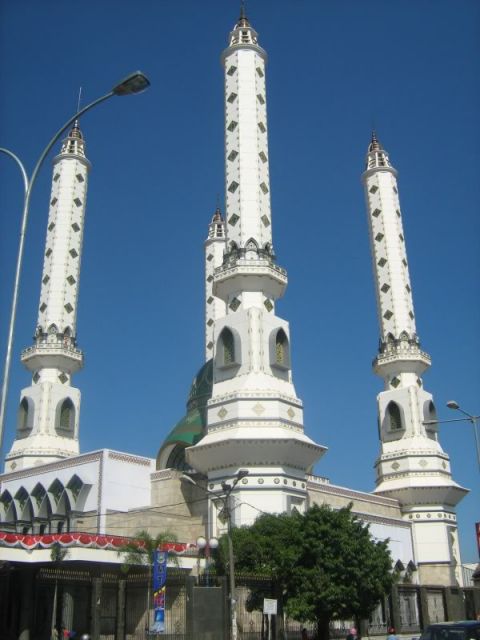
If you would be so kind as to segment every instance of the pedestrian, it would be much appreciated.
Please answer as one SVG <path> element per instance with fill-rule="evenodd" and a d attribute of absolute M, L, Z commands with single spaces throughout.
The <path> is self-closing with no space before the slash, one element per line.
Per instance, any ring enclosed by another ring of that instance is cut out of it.
<path fill-rule="evenodd" d="M 354 627 L 353 627 L 349 629 L 349 632 L 346 638 L 346 640 L 358 640 L 358 636 L 357 629 Z"/>
<path fill-rule="evenodd" d="M 304 627 L 301 632 L 301 640 L 308 640 L 308 633 L 306 628 Z"/>
<path fill-rule="evenodd" d="M 387 640 L 398 640 L 398 637 L 396 636 L 396 632 L 394 627 L 389 627 L 388 629 L 388 633 Z"/>

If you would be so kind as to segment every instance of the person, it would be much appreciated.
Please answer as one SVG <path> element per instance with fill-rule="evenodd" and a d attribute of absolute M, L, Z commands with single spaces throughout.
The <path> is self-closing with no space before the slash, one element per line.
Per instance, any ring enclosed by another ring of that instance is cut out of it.
<path fill-rule="evenodd" d="M 353 627 L 349 629 L 349 632 L 346 638 L 346 640 L 358 640 L 357 628 Z"/>
<path fill-rule="evenodd" d="M 393 627 L 389 627 L 388 629 L 388 633 L 387 640 L 398 640 L 398 638 L 396 635 L 395 628 Z"/>
<path fill-rule="evenodd" d="M 308 640 L 308 633 L 306 628 L 304 627 L 301 632 L 301 640 Z"/>

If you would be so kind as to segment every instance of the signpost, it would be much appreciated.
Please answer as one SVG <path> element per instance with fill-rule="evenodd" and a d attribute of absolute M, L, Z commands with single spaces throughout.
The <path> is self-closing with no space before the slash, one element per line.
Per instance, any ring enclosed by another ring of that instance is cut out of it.
<path fill-rule="evenodd" d="M 273 615 L 277 615 L 277 600 L 275 599 L 264 598 L 263 613 L 268 616 L 268 640 L 271 640 L 272 635 L 271 632 L 272 625 L 271 624 L 272 621 L 271 616 Z"/>

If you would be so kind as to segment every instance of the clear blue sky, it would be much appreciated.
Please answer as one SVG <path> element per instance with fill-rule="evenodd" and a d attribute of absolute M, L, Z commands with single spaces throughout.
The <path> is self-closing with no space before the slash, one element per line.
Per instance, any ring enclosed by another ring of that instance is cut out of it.
<path fill-rule="evenodd" d="M 279 264 L 289 271 L 289 287 L 276 312 L 291 323 L 294 381 L 305 406 L 306 433 L 330 449 L 315 470 L 337 484 L 370 491 L 374 488 L 374 462 L 378 452 L 375 397 L 382 385 L 370 370 L 379 339 L 361 175 L 372 123 L 399 173 L 400 193 L 419 335 L 434 364 L 423 380 L 434 396 L 442 419 L 456 416 L 443 406 L 452 397 L 472 413 L 480 413 L 479 192 L 479 3 L 473 0 L 400 1 L 370 0 L 249 0 L 246 10 L 269 56 L 267 77 L 273 234 Z M 203 244 L 218 192 L 223 202 L 223 77 L 219 57 L 240 9 L 237 0 L 81 0 L 3 0 L 0 6 L 1 145 L 18 152 L 30 170 L 51 135 L 75 110 L 79 85 L 87 102 L 102 94 L 127 73 L 140 67 L 151 77 L 152 88 L 141 96 L 113 99 L 86 115 L 81 123 L 92 168 L 88 197 L 77 336 L 86 356 L 86 368 L 74 378 L 82 393 L 81 450 L 107 447 L 155 457 L 164 437 L 183 413 L 190 382 L 203 360 Z M 30 383 L 19 362 L 19 351 L 30 344 L 36 321 L 51 177 L 50 166 L 44 167 L 33 197 L 15 344 L 5 448 L 11 448 L 20 389 Z M 476 560 L 474 522 L 480 519 L 480 479 L 470 424 L 442 425 L 441 444 L 451 457 L 454 479 L 472 490 L 458 508 L 464 562 Z M 3 155 L 0 161 L 1 244 L 0 355 L 4 353 L 22 200 L 21 183 L 15 164 Z"/>

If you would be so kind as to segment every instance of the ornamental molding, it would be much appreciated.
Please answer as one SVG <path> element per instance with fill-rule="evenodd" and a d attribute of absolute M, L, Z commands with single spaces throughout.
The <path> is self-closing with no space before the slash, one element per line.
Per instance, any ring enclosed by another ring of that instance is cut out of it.
<path fill-rule="evenodd" d="M 101 459 L 104 450 L 77 456 L 72 456 L 65 460 L 43 464 L 40 466 L 34 467 L 0 475 L 0 481 L 4 482 L 14 480 L 35 476 L 52 471 L 61 470 L 98 461 Z"/>
<path fill-rule="evenodd" d="M 108 458 L 124 462 L 131 464 L 135 464 L 150 467 L 151 465 L 151 459 L 133 455 L 129 454 L 125 454 L 113 451 L 108 451 Z"/>
<path fill-rule="evenodd" d="M 208 433 L 212 433 L 222 431 L 227 431 L 236 428 L 280 428 L 304 435 L 304 431 L 303 427 L 297 423 L 292 423 L 287 420 L 278 418 L 277 419 L 259 418 L 252 420 L 243 420 L 235 418 L 219 423 L 215 423 L 208 426 Z"/>
<path fill-rule="evenodd" d="M 165 480 L 172 479 L 174 476 L 171 469 L 163 469 L 165 470 L 161 470 L 153 472 L 150 476 L 152 481 Z"/>
<path fill-rule="evenodd" d="M 391 460 L 395 459 L 418 458 L 433 458 L 431 457 L 438 458 L 449 462 L 449 455 L 442 451 L 438 451 L 430 449 L 416 449 L 414 450 L 404 450 L 388 454 L 383 454 L 377 459 L 377 464 Z"/>
<path fill-rule="evenodd" d="M 326 494 L 338 495 L 363 501 L 368 503 L 392 507 L 399 507 L 399 500 L 392 498 L 388 498 L 369 493 L 360 492 L 329 484 L 313 484 L 310 479 L 307 479 L 307 488 L 313 492 L 320 492 Z"/>
<path fill-rule="evenodd" d="M 214 396 L 208 401 L 207 406 L 212 409 L 220 405 L 234 401 L 238 401 L 245 400 L 249 401 L 254 400 L 259 401 L 267 401 L 276 400 L 302 410 L 303 408 L 303 404 L 301 400 L 293 396 L 289 396 L 280 392 L 273 391 L 271 392 L 266 392 L 260 389 L 256 390 L 254 389 L 249 392 L 231 392 L 226 394 Z"/>

